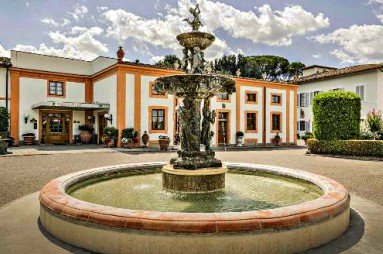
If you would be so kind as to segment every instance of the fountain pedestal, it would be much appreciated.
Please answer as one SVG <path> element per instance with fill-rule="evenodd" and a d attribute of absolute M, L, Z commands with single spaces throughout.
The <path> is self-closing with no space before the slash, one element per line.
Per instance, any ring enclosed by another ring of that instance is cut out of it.
<path fill-rule="evenodd" d="M 167 164 L 162 168 L 163 182 L 163 188 L 166 190 L 175 192 L 180 193 L 206 193 L 219 191 L 225 189 L 225 174 L 228 170 L 226 167 L 208 168 L 199 169 L 195 170 L 191 170 L 175 169 L 173 165 Z"/>

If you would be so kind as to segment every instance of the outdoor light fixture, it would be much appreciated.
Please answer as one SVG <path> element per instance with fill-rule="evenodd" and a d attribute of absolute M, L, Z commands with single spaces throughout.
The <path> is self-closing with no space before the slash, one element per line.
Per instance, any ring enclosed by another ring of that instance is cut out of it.
<path fill-rule="evenodd" d="M 24 118 L 24 123 L 27 124 L 29 119 L 29 115 L 26 115 L 25 113 Z"/>
<path fill-rule="evenodd" d="M 111 125 L 113 122 L 113 118 L 112 114 L 108 115 L 110 114 L 105 114 L 104 117 L 106 120 L 110 121 Z"/>

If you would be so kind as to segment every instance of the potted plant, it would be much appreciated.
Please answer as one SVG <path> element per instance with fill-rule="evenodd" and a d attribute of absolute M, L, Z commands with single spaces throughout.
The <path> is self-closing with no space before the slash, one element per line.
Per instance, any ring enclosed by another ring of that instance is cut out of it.
<path fill-rule="evenodd" d="M 242 145 L 243 147 L 243 143 L 244 133 L 242 131 L 238 131 L 236 134 L 237 140 L 237 146 L 241 147 Z"/>
<path fill-rule="evenodd" d="M 274 138 L 274 144 L 277 146 L 279 146 L 281 141 L 281 136 L 280 138 L 279 133 L 277 133 Z"/>
<path fill-rule="evenodd" d="M 33 133 L 25 133 L 22 135 L 24 142 L 24 144 L 27 145 L 33 145 L 35 141 L 35 134 Z"/>
<path fill-rule="evenodd" d="M 170 138 L 167 136 L 159 136 L 159 142 L 160 150 L 167 151 L 169 147 L 170 142 Z"/>
<path fill-rule="evenodd" d="M 313 133 L 309 132 L 305 132 L 304 136 L 303 134 L 302 137 L 302 141 L 303 139 L 306 146 L 307 144 L 307 140 L 310 139 L 314 138 L 314 137 Z"/>
<path fill-rule="evenodd" d="M 90 143 L 91 140 L 93 135 L 92 134 L 94 130 L 93 126 L 86 124 L 82 124 L 84 125 L 79 125 L 78 129 L 82 132 L 80 134 L 81 143 L 86 144 Z"/>
<path fill-rule="evenodd" d="M 133 137 L 134 146 L 136 147 L 140 147 L 139 131 L 134 130 Z"/>
<path fill-rule="evenodd" d="M 107 137 L 107 141 L 106 146 L 110 148 L 115 146 L 115 143 L 118 138 L 118 129 L 117 129 L 114 127 L 105 127 L 103 131 L 104 133 Z"/>
<path fill-rule="evenodd" d="M 137 140 L 138 132 L 133 128 L 127 128 L 122 130 L 122 136 L 121 134 L 122 139 L 121 141 L 123 144 L 125 148 L 133 148 L 133 146 L 137 146 L 134 144 L 138 143 L 138 138 Z"/>
<path fill-rule="evenodd" d="M 122 137 L 121 141 L 123 145 L 123 149 L 124 148 L 132 149 L 133 148 L 133 144 L 134 144 L 132 140 L 133 139 L 123 138 Z"/>

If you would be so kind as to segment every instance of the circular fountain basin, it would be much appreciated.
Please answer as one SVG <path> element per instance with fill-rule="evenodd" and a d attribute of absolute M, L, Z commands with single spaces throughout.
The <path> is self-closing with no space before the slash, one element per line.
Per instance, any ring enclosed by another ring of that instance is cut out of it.
<path fill-rule="evenodd" d="M 190 32 L 181 34 L 177 36 L 177 39 L 183 47 L 191 49 L 198 47 L 202 50 L 204 50 L 208 47 L 211 46 L 215 39 L 216 38 L 212 34 L 196 31 L 192 32 Z"/>
<path fill-rule="evenodd" d="M 161 179 L 161 169 L 166 163 L 150 163 L 148 164 L 131 164 L 93 169 L 64 176 L 53 180 L 44 187 L 40 194 L 41 211 L 40 220 L 45 229 L 58 238 L 73 245 L 93 251 L 104 253 L 292 253 L 302 251 L 322 245 L 338 237 L 349 227 L 349 193 L 343 186 L 331 179 L 302 171 L 284 168 L 253 164 L 231 163 L 224 164 L 229 170 L 226 176 L 226 189 L 220 193 L 200 194 L 185 194 L 170 193 L 162 190 Z"/>

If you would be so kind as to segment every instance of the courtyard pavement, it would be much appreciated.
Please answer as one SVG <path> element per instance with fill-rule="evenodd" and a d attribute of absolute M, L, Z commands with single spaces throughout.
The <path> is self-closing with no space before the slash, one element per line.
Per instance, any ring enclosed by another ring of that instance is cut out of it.
<path fill-rule="evenodd" d="M 129 163 L 167 161 L 176 156 L 176 152 L 160 153 L 136 152 L 127 154 L 111 150 L 102 151 L 94 150 L 85 150 L 87 151 L 67 152 L 67 151 L 28 156 L 20 156 L 0 157 L 0 207 L 13 200 L 34 192 L 40 190 L 46 183 L 52 179 L 69 173 L 96 167 Z M 224 161 L 231 162 L 244 162 L 273 165 L 304 170 L 330 177 L 343 184 L 351 193 L 372 201 L 383 206 L 383 161 L 355 160 L 317 156 L 305 154 L 305 148 L 296 148 L 294 149 L 272 149 L 252 151 L 239 151 L 217 152 L 217 156 Z"/>
<path fill-rule="evenodd" d="M 38 223 L 38 207 L 37 192 L 50 180 L 65 174 L 77 171 L 96 167 L 128 163 L 166 161 L 176 156 L 176 152 L 160 153 L 153 153 L 137 150 L 133 153 L 124 153 L 117 150 L 110 150 L 102 148 L 90 149 L 78 149 L 51 151 L 39 151 L 35 153 L 22 149 L 32 149 L 30 148 L 18 148 L 24 152 L 14 156 L 0 157 L 0 249 L 8 253 L 87 253 L 58 241 L 41 228 Z M 340 182 L 352 192 L 351 199 L 352 212 L 350 229 L 340 238 L 331 243 L 308 252 L 309 253 L 383 253 L 383 161 L 357 160 L 306 155 L 306 148 L 298 148 L 291 149 L 265 149 L 253 151 L 217 151 L 217 157 L 228 162 L 246 162 L 279 166 L 300 169 L 327 176 Z"/>

